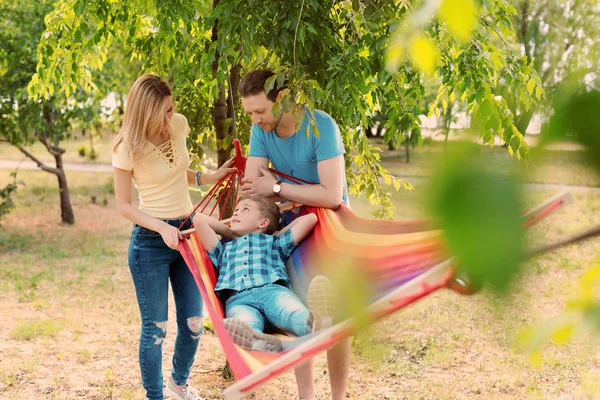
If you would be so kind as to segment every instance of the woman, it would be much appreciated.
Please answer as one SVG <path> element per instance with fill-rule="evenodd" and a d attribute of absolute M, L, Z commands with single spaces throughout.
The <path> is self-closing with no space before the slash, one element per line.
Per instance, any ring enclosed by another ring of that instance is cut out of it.
<path fill-rule="evenodd" d="M 115 139 L 113 147 L 114 184 L 117 206 L 121 215 L 134 223 L 130 243 L 128 259 L 139 305 L 142 323 L 139 351 L 139 358 L 142 380 L 148 399 L 163 399 L 162 346 L 166 333 L 168 311 L 168 282 L 171 281 L 177 315 L 177 331 L 171 376 L 167 379 L 166 391 L 177 399 L 199 399 L 195 390 L 186 383 L 193 363 L 202 329 L 202 300 L 194 280 L 177 248 L 181 235 L 178 227 L 193 210 L 187 184 L 213 184 L 236 168 L 229 168 L 231 161 L 213 173 L 202 173 L 188 169 L 189 157 L 186 146 L 186 138 L 190 130 L 186 118 L 180 114 L 175 114 L 171 88 L 166 81 L 156 75 L 146 74 L 137 79 L 129 91 L 122 129 Z M 139 194 L 139 208 L 133 207 L 131 199 L 131 183 L 132 179 Z M 190 222 L 186 222 L 184 229 L 189 228 Z"/>

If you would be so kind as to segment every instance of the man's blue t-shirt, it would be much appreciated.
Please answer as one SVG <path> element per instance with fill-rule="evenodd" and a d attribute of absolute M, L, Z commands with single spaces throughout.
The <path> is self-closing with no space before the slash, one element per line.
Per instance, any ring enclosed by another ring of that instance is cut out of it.
<path fill-rule="evenodd" d="M 307 117 L 305 116 L 300 129 L 289 138 L 281 138 L 274 132 L 266 132 L 257 125 L 253 125 L 251 132 L 249 156 L 269 158 L 274 168 L 288 175 L 314 183 L 320 183 L 318 173 L 317 163 L 324 160 L 343 155 L 345 151 L 339 128 L 331 116 L 321 110 L 314 110 L 315 121 L 319 131 L 319 136 L 315 135 Z M 344 168 L 343 181 L 343 203 L 348 205 L 348 194 L 346 177 Z M 309 127 L 309 135 L 305 134 L 307 126 Z"/>

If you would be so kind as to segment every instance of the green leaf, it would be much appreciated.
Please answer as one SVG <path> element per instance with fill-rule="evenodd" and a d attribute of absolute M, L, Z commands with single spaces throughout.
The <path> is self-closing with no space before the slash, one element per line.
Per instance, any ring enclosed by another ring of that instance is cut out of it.
<path fill-rule="evenodd" d="M 538 101 L 541 100 L 543 92 L 542 88 L 539 86 L 537 86 L 535 91 L 536 93 L 536 98 Z"/>
<path fill-rule="evenodd" d="M 74 8 L 76 15 L 81 15 L 84 13 L 86 2 L 85 0 L 77 0 L 74 5 Z"/>
<path fill-rule="evenodd" d="M 534 94 L 535 86 L 535 82 L 533 78 L 531 78 L 527 83 L 527 93 L 528 91 L 529 95 L 533 95 Z"/>
<path fill-rule="evenodd" d="M 572 134 L 587 150 L 588 159 L 593 163 L 598 171 L 600 171 L 600 125 L 600 91 L 596 90 L 588 91 L 584 88 L 574 89 L 569 93 L 566 89 L 563 95 L 567 97 L 554 107 L 555 113 L 551 119 L 549 127 L 543 134 L 544 141 L 547 142 L 552 140 L 565 138 L 568 134 Z"/>
<path fill-rule="evenodd" d="M 265 81 L 265 93 L 269 93 L 274 87 L 277 80 L 278 75 L 274 75 L 270 77 Z"/>
<path fill-rule="evenodd" d="M 232 118 L 227 118 L 224 123 L 223 130 L 227 135 L 229 132 L 229 130 L 232 124 L 233 120 Z"/>
<path fill-rule="evenodd" d="M 507 3 L 506 10 L 509 15 L 517 15 L 517 11 L 515 7 L 512 5 Z"/>
<path fill-rule="evenodd" d="M 383 178 L 386 185 L 390 185 L 392 181 L 392 177 L 388 174 L 382 174 L 382 178 Z"/>
<path fill-rule="evenodd" d="M 437 169 L 432 180 L 432 186 L 429 193 L 432 214 L 436 216 L 445 234 L 449 251 L 454 256 L 459 269 L 467 274 L 476 283 L 488 282 L 497 291 L 506 291 L 510 282 L 518 273 L 523 256 L 523 234 L 520 217 L 521 206 L 519 192 L 515 183 L 483 166 L 484 162 L 478 155 L 478 149 L 469 146 L 457 148 L 450 152 Z"/>

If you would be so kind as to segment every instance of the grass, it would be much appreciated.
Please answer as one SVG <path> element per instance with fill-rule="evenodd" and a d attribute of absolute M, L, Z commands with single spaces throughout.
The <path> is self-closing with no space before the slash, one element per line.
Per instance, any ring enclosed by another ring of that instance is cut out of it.
<path fill-rule="evenodd" d="M 79 361 L 83 364 L 84 364 L 92 360 L 93 358 L 93 354 L 89 349 L 85 348 L 81 349 L 80 349 L 78 354 L 79 356 Z"/>
<path fill-rule="evenodd" d="M 595 187 L 600 187 L 600 175 L 594 169 L 587 159 L 587 154 L 578 146 L 568 143 L 563 143 L 562 145 L 543 150 L 533 148 L 529 159 L 526 163 L 511 156 L 505 147 L 492 147 L 482 146 L 481 151 L 489 160 L 491 168 L 508 173 L 519 172 L 519 178 L 525 183 L 541 183 Z M 444 156 L 444 143 L 428 141 L 420 148 L 411 149 L 411 159 L 409 163 L 405 162 L 405 148 L 395 151 L 386 151 L 381 154 L 382 163 L 392 174 L 410 179 L 410 177 L 425 177 L 429 175 L 432 168 L 438 159 Z M 379 140 L 373 142 L 382 149 L 387 147 Z"/>
<path fill-rule="evenodd" d="M 10 339 L 22 341 L 25 340 L 29 340 L 40 337 L 43 338 L 54 338 L 61 328 L 59 323 L 52 319 L 44 319 L 44 320 L 29 322 L 20 322 L 9 334 Z"/>
<path fill-rule="evenodd" d="M 42 171 L 20 171 L 19 178 L 27 184 L 19 188 L 15 200 L 18 207 L 0 224 L 0 311 L 4 322 L 0 327 L 0 397 L 8 399 L 34 398 L 39 399 L 143 399 L 137 354 L 140 319 L 127 262 L 127 250 L 131 225 L 117 214 L 110 185 L 111 174 L 68 172 L 77 224 L 73 226 L 61 226 L 55 179 Z M 353 338 L 353 356 L 349 395 L 350 399 L 592 399 L 600 396 L 597 350 L 588 336 L 560 346 L 550 343 L 544 349 L 541 365 L 534 365 L 517 343 L 517 336 L 525 327 L 534 326 L 562 312 L 569 299 L 579 294 L 578 278 L 598 257 L 597 242 L 587 242 L 527 262 L 522 278 L 507 298 L 500 298 L 490 292 L 466 298 L 447 291 L 437 292 L 369 328 Z M 566 238 L 600 223 L 600 192 L 579 189 L 574 194 L 577 203 L 529 230 L 527 238 L 529 246 L 538 246 Z M 202 339 L 190 380 L 206 399 L 220 399 L 223 388 L 230 384 L 221 377 L 224 358 L 215 336 L 208 332 Z M 414 192 L 401 191 L 393 195 L 396 219 L 426 218 L 420 180 Z M 253 399 L 293 399 L 296 392 L 292 373 L 288 372 L 260 389 Z M 169 303 L 169 328 L 163 360 L 165 374 L 169 370 L 174 342 L 175 322 L 174 305 Z M 324 355 L 319 355 L 316 362 L 316 385 L 319 398 L 326 398 L 329 383 Z M 526 206 L 531 206 L 556 193 L 559 189 L 542 187 L 527 193 Z M 564 176 L 583 174 L 569 154 L 565 155 Z M 360 215 L 367 215 L 372 208 L 361 199 L 352 199 L 353 210 Z M 0 171 L 0 186 L 8 180 L 8 171 Z M 107 199 L 107 205 L 91 201 L 91 195 Z M 426 176 L 426 171 L 415 168 L 414 176 Z M 559 168 L 546 161 L 539 168 Z M 582 177 L 571 177 L 569 182 L 575 182 Z"/>

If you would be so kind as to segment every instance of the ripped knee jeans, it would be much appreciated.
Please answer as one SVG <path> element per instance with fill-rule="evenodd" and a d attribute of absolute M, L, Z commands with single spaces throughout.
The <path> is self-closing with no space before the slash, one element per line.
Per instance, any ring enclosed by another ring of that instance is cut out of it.
<path fill-rule="evenodd" d="M 143 385 L 148 399 L 163 400 L 162 348 L 166 337 L 168 324 L 168 284 L 171 283 L 175 303 L 177 319 L 177 334 L 174 347 L 172 377 L 174 382 L 179 385 L 184 385 L 187 381 L 202 331 L 202 300 L 195 282 L 180 253 L 167 247 L 159 234 L 134 224 L 129 249 L 129 265 L 134 284 L 142 321 L 139 349 L 139 360 Z M 169 224 L 178 227 L 182 220 L 165 220 Z"/>

